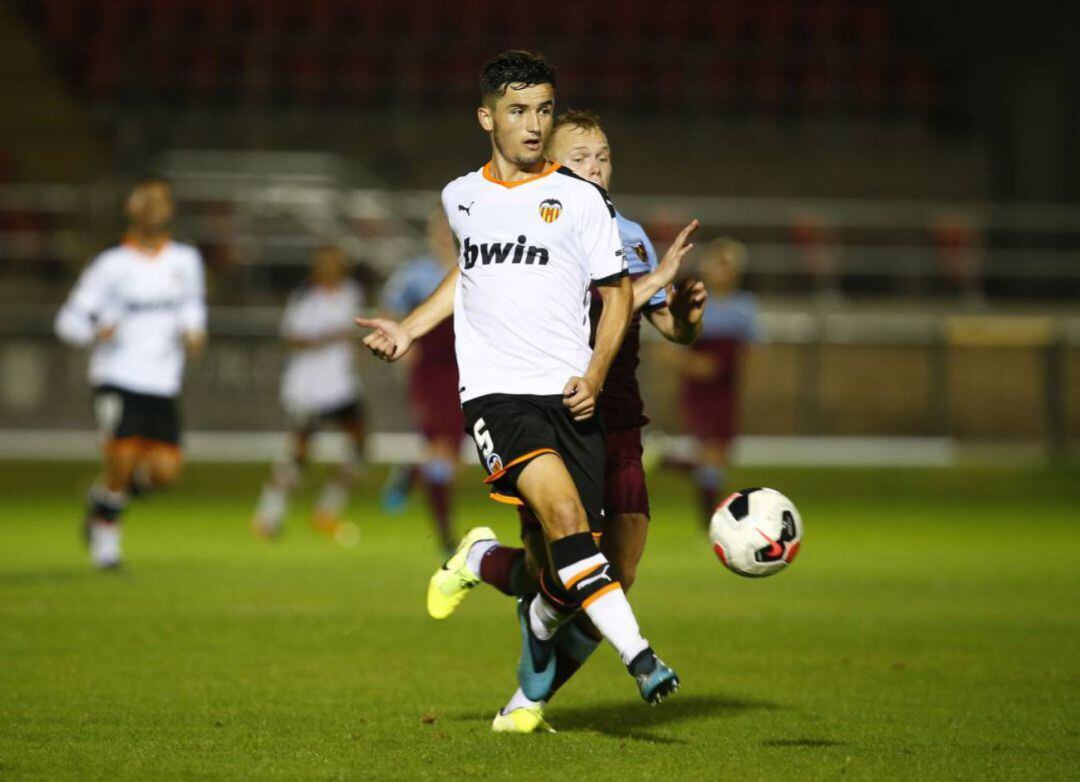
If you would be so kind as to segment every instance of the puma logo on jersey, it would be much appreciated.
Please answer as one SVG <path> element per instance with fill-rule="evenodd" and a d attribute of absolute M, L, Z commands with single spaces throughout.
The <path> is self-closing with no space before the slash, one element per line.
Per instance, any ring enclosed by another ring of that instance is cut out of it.
<path fill-rule="evenodd" d="M 464 212 L 471 217 L 471 209 L 475 202 L 476 201 L 471 201 L 468 207 L 458 203 L 458 209 L 460 212 Z"/>
<path fill-rule="evenodd" d="M 602 566 L 601 571 L 596 575 L 583 579 L 578 582 L 577 587 L 580 591 L 592 584 L 604 579 L 609 582 L 613 581 L 608 572 L 610 565 L 606 564 Z"/>
<path fill-rule="evenodd" d="M 546 248 L 533 245 L 526 245 L 527 238 L 523 235 L 519 235 L 516 242 L 474 244 L 469 237 L 465 238 L 462 248 L 463 268 L 467 270 L 474 268 L 478 262 L 485 266 L 509 262 L 513 264 L 538 265 L 548 265 L 549 253 Z"/>

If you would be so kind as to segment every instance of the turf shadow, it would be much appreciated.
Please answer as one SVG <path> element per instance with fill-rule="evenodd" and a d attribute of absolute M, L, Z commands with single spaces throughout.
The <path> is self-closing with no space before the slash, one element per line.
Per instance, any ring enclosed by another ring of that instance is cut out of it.
<path fill-rule="evenodd" d="M 104 577 L 112 577 L 123 576 L 127 574 L 123 570 L 103 574 L 86 567 L 72 567 L 68 568 L 59 567 L 36 570 L 0 571 L 0 584 L 14 585 L 25 584 L 34 584 L 46 582 L 69 582 L 99 580 Z"/>
<path fill-rule="evenodd" d="M 808 738 L 771 739 L 760 742 L 760 746 L 767 747 L 792 748 L 822 748 L 844 746 L 847 742 L 818 738 Z"/>
<path fill-rule="evenodd" d="M 564 709 L 556 706 L 545 712 L 559 732 L 581 731 L 597 733 L 613 737 L 662 744 L 681 744 L 683 740 L 650 734 L 647 729 L 675 723 L 690 721 L 706 717 L 730 717 L 749 710 L 775 710 L 783 707 L 773 702 L 726 697 L 715 695 L 679 695 L 654 708 L 635 700 L 625 700 Z M 458 721 L 491 720 L 491 713 L 470 712 L 447 713 L 447 719 Z"/>
<path fill-rule="evenodd" d="M 729 717 L 751 710 L 771 710 L 782 708 L 774 702 L 727 697 L 716 695 L 679 695 L 654 708 L 649 708 L 640 703 L 625 701 L 564 709 L 552 709 L 549 713 L 559 731 L 587 730 L 614 736 L 648 741 L 656 743 L 682 743 L 675 740 L 641 732 L 647 728 L 695 720 L 705 717 Z"/>

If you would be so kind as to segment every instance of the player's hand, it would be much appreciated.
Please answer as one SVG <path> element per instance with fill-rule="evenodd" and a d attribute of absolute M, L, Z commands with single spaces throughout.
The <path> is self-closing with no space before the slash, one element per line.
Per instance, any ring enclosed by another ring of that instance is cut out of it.
<path fill-rule="evenodd" d="M 372 329 L 372 332 L 363 338 L 363 344 L 370 349 L 374 356 L 388 362 L 393 362 L 404 356 L 411 346 L 413 339 L 401 325 L 393 320 L 377 318 L 373 319 L 357 318 L 356 323 L 363 328 Z"/>
<path fill-rule="evenodd" d="M 665 288 L 672 283 L 678 274 L 684 256 L 695 246 L 688 241 L 690 237 L 699 227 L 698 219 L 694 219 L 685 226 L 672 243 L 656 268 L 657 281 L 661 284 L 661 289 Z"/>
<path fill-rule="evenodd" d="M 188 357 L 193 359 L 198 357 L 203 352 L 207 340 L 205 331 L 189 331 L 184 334 L 184 341 L 186 350 Z"/>
<path fill-rule="evenodd" d="M 563 396 L 564 405 L 568 407 L 570 413 L 574 421 L 585 421 L 594 415 L 596 408 L 596 403 L 599 392 L 598 385 L 586 378 L 580 377 L 573 377 L 564 385 Z"/>
<path fill-rule="evenodd" d="M 673 317 L 679 323 L 696 330 L 702 319 L 708 296 L 708 292 L 703 281 L 692 279 L 686 279 L 679 284 L 669 296 L 668 305 Z"/>

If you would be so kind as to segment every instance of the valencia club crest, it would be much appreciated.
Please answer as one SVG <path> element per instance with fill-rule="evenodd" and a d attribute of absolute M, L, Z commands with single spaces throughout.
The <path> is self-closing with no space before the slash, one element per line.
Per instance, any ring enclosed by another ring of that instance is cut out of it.
<path fill-rule="evenodd" d="M 561 213 L 562 205 L 560 201 L 552 198 L 544 200 L 540 205 L 539 210 L 541 218 L 547 223 L 551 223 L 558 219 Z"/>

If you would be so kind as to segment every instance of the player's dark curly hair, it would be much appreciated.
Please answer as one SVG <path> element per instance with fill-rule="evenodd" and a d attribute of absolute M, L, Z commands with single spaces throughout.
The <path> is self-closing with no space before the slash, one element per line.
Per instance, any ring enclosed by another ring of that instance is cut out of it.
<path fill-rule="evenodd" d="M 547 84 L 556 85 L 555 68 L 544 59 L 542 55 L 522 50 L 511 50 L 495 56 L 483 64 L 480 71 L 480 86 L 481 98 L 484 103 L 490 104 L 502 96 L 510 85 L 528 85 Z"/>

